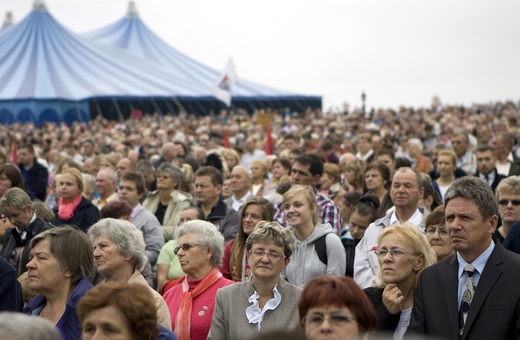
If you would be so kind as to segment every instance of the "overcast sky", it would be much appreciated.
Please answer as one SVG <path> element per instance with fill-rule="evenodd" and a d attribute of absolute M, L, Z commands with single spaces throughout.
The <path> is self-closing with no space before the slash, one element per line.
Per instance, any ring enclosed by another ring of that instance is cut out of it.
<path fill-rule="evenodd" d="M 368 107 L 429 106 L 434 95 L 438 95 L 443 103 L 467 105 L 507 99 L 520 101 L 520 1 L 456 0 L 415 1 L 411 0 L 319 0 L 136 0 L 141 19 L 160 37 L 182 52 L 215 69 L 222 70 L 230 56 L 233 60 L 240 78 L 298 93 L 323 96 L 324 109 L 341 107 L 345 101 L 353 107 L 361 106 L 361 92 L 366 91 Z M 125 16 L 128 4 L 128 0 L 45 0 L 49 11 L 58 21 L 75 32 L 82 33 L 108 25 Z M 21 21 L 32 9 L 32 0 L 0 0 L 0 18 L 2 22 L 6 11 L 13 11 L 15 23 Z"/>

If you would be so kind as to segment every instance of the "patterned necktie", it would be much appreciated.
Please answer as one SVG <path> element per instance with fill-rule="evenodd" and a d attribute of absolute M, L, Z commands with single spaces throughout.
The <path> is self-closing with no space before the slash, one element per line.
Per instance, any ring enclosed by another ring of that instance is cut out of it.
<path fill-rule="evenodd" d="M 463 293 L 461 304 L 459 312 L 459 318 L 460 334 L 462 335 L 464 327 L 469 311 L 470 307 L 474 294 L 476 286 L 474 285 L 473 276 L 475 269 L 473 265 L 467 264 L 464 269 L 464 271 L 467 277 L 467 284 Z"/>

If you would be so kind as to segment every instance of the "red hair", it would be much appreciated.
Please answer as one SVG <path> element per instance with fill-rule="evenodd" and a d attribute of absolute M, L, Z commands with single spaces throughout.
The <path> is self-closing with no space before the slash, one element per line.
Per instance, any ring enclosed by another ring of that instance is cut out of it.
<path fill-rule="evenodd" d="M 349 308 L 354 315 L 361 331 L 367 332 L 374 330 L 377 324 L 377 320 L 373 305 L 368 298 L 365 293 L 350 277 L 330 275 L 324 275 L 311 280 L 304 288 L 298 306 L 300 319 L 307 315 L 309 309 L 317 307 L 332 306 L 345 307 Z"/>

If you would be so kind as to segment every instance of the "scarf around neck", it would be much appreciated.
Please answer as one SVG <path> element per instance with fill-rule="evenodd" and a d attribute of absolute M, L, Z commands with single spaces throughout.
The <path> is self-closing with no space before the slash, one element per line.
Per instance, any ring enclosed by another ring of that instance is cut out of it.
<path fill-rule="evenodd" d="M 219 280 L 222 276 L 221 272 L 217 268 L 213 268 L 190 293 L 189 289 L 189 285 L 186 277 L 181 284 L 183 293 L 175 323 L 175 332 L 179 340 L 190 340 L 191 321 L 192 307 L 193 299 L 203 293 Z"/>
<path fill-rule="evenodd" d="M 65 198 L 60 197 L 59 202 L 59 207 L 58 214 L 61 219 L 65 221 L 69 220 L 74 216 L 74 212 L 77 207 L 80 203 L 82 199 L 82 195 L 78 195 L 71 203 L 67 203 L 64 199 Z"/>

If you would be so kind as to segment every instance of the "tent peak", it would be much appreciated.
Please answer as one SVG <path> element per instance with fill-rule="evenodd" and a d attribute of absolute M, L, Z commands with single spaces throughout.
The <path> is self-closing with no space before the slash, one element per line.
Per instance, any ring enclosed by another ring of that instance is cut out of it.
<path fill-rule="evenodd" d="M 129 2 L 128 8 L 127 17 L 132 18 L 138 18 L 139 16 L 136 4 L 135 5 L 135 1 L 131 0 Z"/>
<path fill-rule="evenodd" d="M 33 3 L 33 10 L 37 11 L 41 11 L 45 12 L 47 11 L 45 3 L 45 0 L 34 0 Z"/>

